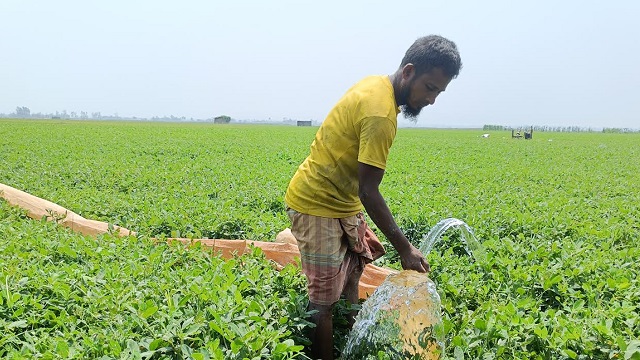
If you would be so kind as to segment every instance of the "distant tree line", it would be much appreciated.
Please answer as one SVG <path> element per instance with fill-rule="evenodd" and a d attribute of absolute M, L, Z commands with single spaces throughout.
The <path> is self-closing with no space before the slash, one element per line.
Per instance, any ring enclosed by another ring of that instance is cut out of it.
<path fill-rule="evenodd" d="M 639 129 L 623 128 L 603 128 L 602 132 L 605 133 L 633 133 L 640 132 L 640 130 Z"/>
<path fill-rule="evenodd" d="M 538 125 L 516 126 L 494 125 L 483 125 L 483 131 L 510 131 L 513 129 L 532 129 L 536 132 L 592 132 L 615 133 L 633 133 L 640 132 L 640 129 L 624 128 L 604 128 L 600 130 L 589 127 L 571 126 L 554 126 Z"/>
<path fill-rule="evenodd" d="M 196 121 L 213 122 L 215 118 L 201 119 L 188 118 L 184 116 L 180 117 L 172 115 L 166 116 L 154 116 L 150 119 L 137 117 L 121 116 L 116 113 L 112 115 L 104 115 L 99 112 L 93 112 L 89 113 L 85 111 L 78 112 L 74 111 L 67 112 L 67 110 L 57 111 L 54 113 L 44 113 L 40 112 L 34 113 L 26 106 L 16 106 L 16 111 L 8 114 L 0 113 L 0 118 L 38 119 L 53 119 L 84 120 L 140 120 L 163 121 L 169 121 L 173 122 L 182 121 Z M 226 116 L 222 116 L 227 123 L 231 121 L 231 117 L 224 115 Z"/>
<path fill-rule="evenodd" d="M 28 107 L 24 106 L 17 106 L 15 112 L 7 114 L 0 113 L 0 118 L 22 118 L 45 119 L 49 118 L 62 119 L 104 119 L 100 112 L 95 112 L 91 113 L 91 117 L 86 111 L 74 112 L 76 111 L 67 112 L 66 110 L 58 111 L 54 113 L 41 113 L 43 112 L 32 113 Z M 114 116 L 117 117 L 117 114 Z"/>

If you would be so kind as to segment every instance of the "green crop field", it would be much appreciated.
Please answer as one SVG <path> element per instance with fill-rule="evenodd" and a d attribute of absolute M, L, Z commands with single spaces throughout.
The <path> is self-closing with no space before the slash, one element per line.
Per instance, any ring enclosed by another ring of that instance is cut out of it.
<path fill-rule="evenodd" d="M 223 125 L 184 123 L 0 120 L 0 182 L 57 203 L 87 218 L 109 222 L 139 232 L 138 238 L 118 238 L 108 234 L 92 240 L 50 223 L 27 219 L 23 212 L 0 201 L 0 357 L 56 359 L 72 358 L 225 359 L 305 359 L 307 319 L 304 278 L 293 265 L 277 273 L 260 251 L 226 262 L 197 248 L 153 243 L 150 237 L 179 237 L 269 240 L 289 225 L 282 202 L 288 181 L 306 155 L 317 128 L 258 125 Z M 640 359 L 640 248 L 640 134 L 566 133 L 535 133 L 532 140 L 512 140 L 509 132 L 492 131 L 486 139 L 479 130 L 399 129 L 381 190 L 402 228 L 416 245 L 437 221 L 453 216 L 468 223 L 489 254 L 485 263 L 478 263 L 462 252 L 455 234 L 446 235 L 428 256 L 442 302 L 448 359 Z M 399 268 L 397 255 L 389 245 L 378 265 Z"/>

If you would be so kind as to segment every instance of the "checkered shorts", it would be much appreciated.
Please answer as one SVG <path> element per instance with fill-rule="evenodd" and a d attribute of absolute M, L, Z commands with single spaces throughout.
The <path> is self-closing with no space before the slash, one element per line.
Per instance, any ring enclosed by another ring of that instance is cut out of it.
<path fill-rule="evenodd" d="M 302 269 L 307 278 L 310 303 L 322 305 L 331 305 L 338 301 L 349 279 L 354 278 L 358 281 L 366 263 L 372 260 L 371 252 L 367 243 L 375 240 L 379 246 L 379 257 L 384 251 L 379 241 L 367 226 L 362 213 L 344 218 L 327 218 L 304 214 L 298 212 L 292 209 L 287 209 L 287 213 L 291 221 L 291 231 L 298 243 L 301 259 Z M 365 242 L 365 229 L 368 237 Z"/>

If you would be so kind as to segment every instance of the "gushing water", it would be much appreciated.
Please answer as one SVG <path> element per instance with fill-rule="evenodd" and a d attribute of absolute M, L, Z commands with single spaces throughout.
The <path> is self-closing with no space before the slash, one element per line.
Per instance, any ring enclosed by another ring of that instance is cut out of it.
<path fill-rule="evenodd" d="M 424 274 L 409 270 L 390 275 L 363 304 L 347 340 L 342 356 L 343 360 L 360 359 L 379 359 L 379 353 L 384 354 L 384 359 L 440 359 L 445 347 L 444 340 L 445 335 L 442 323 L 440 298 L 436 290 L 435 283 Z M 454 218 L 447 218 L 436 224 L 422 240 L 420 251 L 426 256 L 432 249 L 437 240 L 450 228 L 458 228 L 466 251 L 478 261 L 485 261 L 486 253 L 468 225 L 462 221 Z"/>
<path fill-rule="evenodd" d="M 424 274 L 409 270 L 390 275 L 363 304 L 343 351 L 343 359 L 378 359 L 378 353 L 382 352 L 391 359 L 439 359 L 444 349 L 444 331 L 442 323 L 440 308 L 440 298 L 436 290 L 435 283 Z"/>
<path fill-rule="evenodd" d="M 460 232 L 460 237 L 464 245 L 465 251 L 477 261 L 481 263 L 486 260 L 486 252 L 475 236 L 472 229 L 463 221 L 455 218 L 446 218 L 437 223 L 430 231 L 428 234 L 423 237 L 420 249 L 425 258 L 433 248 L 437 240 L 439 240 L 446 231 L 451 228 L 458 228 Z"/>

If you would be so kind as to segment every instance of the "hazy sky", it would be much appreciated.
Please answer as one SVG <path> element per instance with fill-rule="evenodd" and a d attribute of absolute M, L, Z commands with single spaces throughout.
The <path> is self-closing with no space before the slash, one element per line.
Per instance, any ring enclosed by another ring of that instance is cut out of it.
<path fill-rule="evenodd" d="M 82 111 L 143 117 L 170 115 L 203 118 L 225 114 L 237 119 L 323 119 L 333 105 L 353 83 L 367 75 L 394 73 L 410 43 L 422 35 L 439 34 L 457 42 L 464 65 L 460 75 L 439 98 L 435 106 L 424 110 L 417 125 L 481 126 L 481 124 L 640 127 L 640 1 L 559 1 L 341 1 L 145 0 L 0 0 L 0 113 L 14 113 L 16 106 L 28 106 L 32 112 Z"/>

